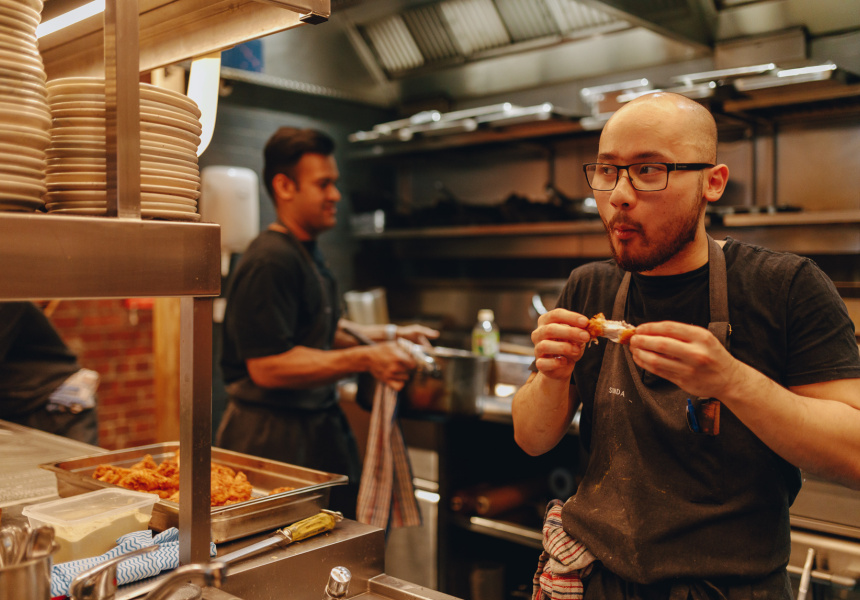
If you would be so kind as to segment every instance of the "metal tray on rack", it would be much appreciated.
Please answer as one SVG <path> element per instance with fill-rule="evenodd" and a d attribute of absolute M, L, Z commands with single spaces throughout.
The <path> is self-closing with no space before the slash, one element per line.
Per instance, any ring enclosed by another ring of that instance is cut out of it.
<path fill-rule="evenodd" d="M 347 477 L 213 447 L 211 451 L 211 461 L 244 472 L 253 487 L 252 498 L 245 502 L 211 508 L 211 528 L 212 542 L 220 543 L 275 529 L 315 514 L 328 506 L 331 487 L 348 483 Z M 39 465 L 44 469 L 51 471 L 56 475 L 59 496 L 65 497 L 116 486 L 92 478 L 92 474 L 98 465 L 103 464 L 129 468 L 149 454 L 157 463 L 174 456 L 179 448 L 179 442 L 168 442 L 80 457 Z M 154 508 L 149 528 L 158 531 L 178 526 L 180 504 L 161 499 Z M 294 487 L 294 490 L 268 495 L 271 490 L 285 486 Z"/>

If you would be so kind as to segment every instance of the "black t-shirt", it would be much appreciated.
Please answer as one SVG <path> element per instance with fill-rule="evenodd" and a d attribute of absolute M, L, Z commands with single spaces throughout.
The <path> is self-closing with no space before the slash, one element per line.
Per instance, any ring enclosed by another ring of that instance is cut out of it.
<path fill-rule="evenodd" d="M 860 376 L 860 355 L 849 315 L 831 280 L 809 259 L 786 253 L 780 253 L 728 238 L 723 249 L 726 258 L 730 330 L 729 350 L 733 356 L 756 369 L 783 386 L 795 386 Z M 682 275 L 662 276 L 633 275 L 624 319 L 634 325 L 661 320 L 672 320 L 706 327 L 709 319 L 708 270 L 706 266 Z M 610 319 L 616 294 L 624 272 L 611 260 L 584 265 L 574 269 L 556 305 L 590 317 L 602 311 Z M 575 367 L 573 377 L 582 406 L 580 433 L 585 448 L 590 448 L 594 393 L 607 341 L 603 339 L 589 347 Z M 656 378 L 649 375 L 644 378 L 645 385 L 655 385 Z"/>
<path fill-rule="evenodd" d="M 325 408 L 336 403 L 335 384 L 309 389 L 290 389 L 264 390 L 250 382 L 245 360 L 281 354 L 298 345 L 326 350 L 331 349 L 339 315 L 336 285 L 315 242 L 304 242 L 304 247 L 316 266 L 316 271 L 298 246 L 299 242 L 280 232 L 266 230 L 256 238 L 242 256 L 229 284 L 223 330 L 223 342 L 221 364 L 225 382 L 232 397 L 245 401 L 305 410 Z"/>
<path fill-rule="evenodd" d="M 76 356 L 66 345 L 49 320 L 39 308 L 30 302 L 0 302 L 0 418 L 11 419 L 25 415 L 41 408 L 46 404 L 51 393 L 69 377 L 80 369 Z"/>

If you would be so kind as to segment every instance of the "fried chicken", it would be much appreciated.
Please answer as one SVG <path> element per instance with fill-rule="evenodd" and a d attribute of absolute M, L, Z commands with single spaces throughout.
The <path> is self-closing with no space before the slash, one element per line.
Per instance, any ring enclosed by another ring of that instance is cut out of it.
<path fill-rule="evenodd" d="M 604 337 L 620 344 L 629 344 L 630 338 L 635 334 L 636 328 L 632 325 L 623 321 L 606 320 L 604 313 L 599 313 L 591 318 L 586 329 L 591 336 L 591 342 L 596 341 L 598 337 Z"/>
<path fill-rule="evenodd" d="M 165 459 L 161 464 L 157 464 L 151 455 L 147 454 L 141 461 L 129 468 L 120 467 L 106 464 L 99 465 L 93 473 L 92 478 L 133 490 L 158 494 L 160 498 L 176 502 L 179 502 L 179 457 L 177 452 L 176 456 Z M 226 466 L 213 463 L 211 467 L 211 506 L 221 506 L 245 501 L 251 498 L 252 486 L 243 472 L 237 472 Z"/>

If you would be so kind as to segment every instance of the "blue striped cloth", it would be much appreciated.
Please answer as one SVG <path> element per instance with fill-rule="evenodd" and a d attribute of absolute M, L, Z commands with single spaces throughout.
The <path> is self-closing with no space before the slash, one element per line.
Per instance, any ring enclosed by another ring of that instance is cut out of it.
<path fill-rule="evenodd" d="M 117 585 L 121 585 L 155 576 L 164 571 L 179 567 L 179 530 L 174 527 L 153 536 L 151 529 L 129 533 L 117 539 L 117 546 L 100 556 L 57 564 L 52 567 L 51 588 L 51 598 L 67 596 L 72 581 L 80 573 L 110 559 L 140 548 L 157 544 L 161 547 L 157 550 L 133 557 L 121 562 L 117 566 Z M 210 556 L 216 556 L 216 545 L 210 543 Z"/>

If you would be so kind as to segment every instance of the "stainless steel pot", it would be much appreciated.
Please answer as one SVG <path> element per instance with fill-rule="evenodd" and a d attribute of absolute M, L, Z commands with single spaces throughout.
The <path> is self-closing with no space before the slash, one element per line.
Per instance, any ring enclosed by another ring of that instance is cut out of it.
<path fill-rule="evenodd" d="M 478 414 L 478 400 L 480 396 L 488 394 L 493 362 L 492 358 L 475 355 L 467 351 L 442 347 L 436 347 L 426 352 L 436 361 L 437 371 L 431 374 L 420 370 L 414 373 L 402 392 L 403 407 L 410 410 L 448 414 L 471 415 Z"/>
<path fill-rule="evenodd" d="M 51 596 L 51 582 L 52 554 L 59 549 L 59 545 L 53 542 L 51 551 L 44 555 L 10 565 L 0 566 L 0 598 L 14 598 L 18 600 L 49 600 Z"/>

